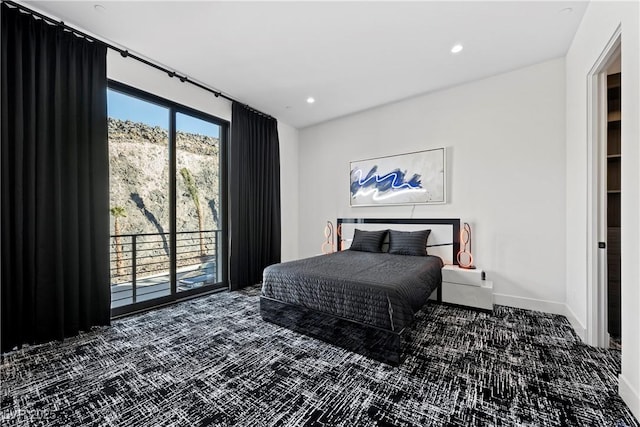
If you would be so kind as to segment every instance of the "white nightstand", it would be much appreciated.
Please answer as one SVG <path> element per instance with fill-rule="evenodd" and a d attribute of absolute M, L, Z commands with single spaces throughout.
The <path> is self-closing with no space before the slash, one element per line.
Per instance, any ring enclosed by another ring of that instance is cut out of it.
<path fill-rule="evenodd" d="M 467 270 L 453 265 L 446 265 L 442 270 L 442 302 L 473 307 L 484 310 L 493 311 L 493 282 L 486 280 L 482 280 L 482 269 Z"/>

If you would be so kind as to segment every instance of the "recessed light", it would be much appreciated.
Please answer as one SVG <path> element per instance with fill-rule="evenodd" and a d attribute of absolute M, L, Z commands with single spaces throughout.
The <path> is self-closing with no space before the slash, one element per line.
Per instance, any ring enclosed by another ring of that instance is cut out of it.
<path fill-rule="evenodd" d="M 458 53 L 462 51 L 463 50 L 463 46 L 460 44 L 455 44 L 451 49 L 451 53 Z"/>
<path fill-rule="evenodd" d="M 308 97 L 306 101 L 307 103 L 312 104 L 316 101 L 315 100 L 313 97 Z"/>
<path fill-rule="evenodd" d="M 573 12 L 573 8 L 569 7 L 568 7 L 560 10 L 559 13 L 564 14 L 569 14 Z"/>

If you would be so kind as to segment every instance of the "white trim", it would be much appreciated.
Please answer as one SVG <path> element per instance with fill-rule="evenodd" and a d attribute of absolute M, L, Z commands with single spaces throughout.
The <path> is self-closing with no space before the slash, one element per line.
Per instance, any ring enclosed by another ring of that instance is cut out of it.
<path fill-rule="evenodd" d="M 640 393 L 633 388 L 630 383 L 622 373 L 618 378 L 619 380 L 619 395 L 627 405 L 631 411 L 634 416 L 638 419 L 640 419 Z"/>
<path fill-rule="evenodd" d="M 502 305 L 524 309 L 538 311 L 565 316 L 580 339 L 585 342 L 586 328 L 579 320 L 571 308 L 564 303 L 552 301 L 501 294 L 494 293 L 494 304 Z"/>
<path fill-rule="evenodd" d="M 603 147 L 603 137 L 606 133 L 606 127 L 601 125 L 606 122 L 606 100 L 604 96 L 606 89 L 606 69 L 613 56 L 617 53 L 621 43 L 621 24 L 616 29 L 591 69 L 587 75 L 587 227 L 587 242 L 586 249 L 587 269 L 586 273 L 587 285 L 587 323 L 584 336 L 587 344 L 598 346 L 608 347 L 608 343 L 605 338 L 607 334 L 606 280 L 606 251 L 598 249 L 598 241 L 606 242 L 606 228 L 602 230 L 603 212 L 606 207 L 603 191 L 606 171 L 602 170 L 602 158 L 600 154 Z"/>
<path fill-rule="evenodd" d="M 565 312 L 564 314 L 567 318 L 573 328 L 575 332 L 580 338 L 582 341 L 586 341 L 586 329 L 584 325 L 580 322 L 575 314 L 569 305 L 565 304 Z"/>
<path fill-rule="evenodd" d="M 532 310 L 555 314 L 565 315 L 565 304 L 559 302 L 522 297 L 504 294 L 494 293 L 494 304 L 503 305 L 530 310 Z"/>

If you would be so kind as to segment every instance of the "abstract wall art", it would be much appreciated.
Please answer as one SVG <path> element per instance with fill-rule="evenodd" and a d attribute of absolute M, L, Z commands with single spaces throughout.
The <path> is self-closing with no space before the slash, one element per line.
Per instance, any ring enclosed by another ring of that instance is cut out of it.
<path fill-rule="evenodd" d="M 350 203 L 351 207 L 364 206 L 410 204 L 441 204 L 446 202 L 446 190 L 445 186 L 446 170 L 445 147 L 417 152 L 350 162 Z"/>

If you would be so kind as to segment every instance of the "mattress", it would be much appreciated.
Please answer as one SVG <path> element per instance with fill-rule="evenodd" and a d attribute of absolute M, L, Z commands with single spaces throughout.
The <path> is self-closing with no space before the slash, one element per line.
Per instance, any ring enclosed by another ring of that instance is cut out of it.
<path fill-rule="evenodd" d="M 426 302 L 431 294 L 441 283 L 442 260 L 435 256 L 408 256 L 345 250 L 340 252 L 272 265 L 265 269 L 263 275 L 262 295 L 282 302 L 301 306 L 321 312 L 392 331 L 399 332 L 412 323 L 415 314 Z"/>

